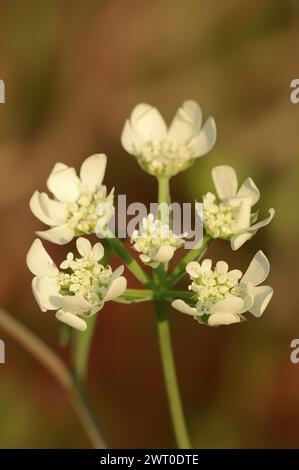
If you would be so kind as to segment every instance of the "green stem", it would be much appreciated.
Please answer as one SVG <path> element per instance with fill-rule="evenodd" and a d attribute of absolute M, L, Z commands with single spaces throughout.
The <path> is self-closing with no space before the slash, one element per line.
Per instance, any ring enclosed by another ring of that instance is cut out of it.
<path fill-rule="evenodd" d="M 60 358 L 48 345 L 21 323 L 2 309 L 0 309 L 0 327 L 9 335 L 13 338 L 40 362 L 59 382 L 69 395 L 71 402 L 84 429 L 95 449 L 102 449 L 106 448 L 102 437 L 86 397 L 83 394 L 81 389 L 73 378 L 65 364 Z"/>
<path fill-rule="evenodd" d="M 158 203 L 165 203 L 169 204 L 170 202 L 170 198 L 169 181 L 170 181 L 169 177 L 164 176 L 160 176 L 159 178 L 158 176 Z"/>
<path fill-rule="evenodd" d="M 169 322 L 166 314 L 165 303 L 159 299 L 155 301 L 156 310 L 157 326 L 161 360 L 170 413 L 174 432 L 177 444 L 179 448 L 190 448 L 191 446 L 187 431 L 176 373 L 176 370 L 172 347 Z M 165 203 L 170 204 L 171 200 L 169 186 L 169 177 L 158 177 L 158 204 Z M 157 294 L 165 283 L 167 264 L 163 265 L 161 264 L 158 269 L 154 271 L 154 282 Z M 166 212 L 159 210 L 159 216 L 162 222 L 169 223 L 169 213 L 166 208 Z"/>
<path fill-rule="evenodd" d="M 167 287 L 171 287 L 177 283 L 185 274 L 185 269 L 188 263 L 192 261 L 199 260 L 203 257 L 207 250 L 211 237 L 206 234 L 202 240 L 201 247 L 189 250 L 185 257 L 184 257 L 169 275 L 167 279 Z"/>
<path fill-rule="evenodd" d="M 174 290 L 172 291 L 165 291 L 163 294 L 163 296 L 164 300 L 171 301 L 176 299 L 180 299 L 187 300 L 187 301 L 192 299 L 194 295 L 194 293 L 187 291 Z"/>
<path fill-rule="evenodd" d="M 73 331 L 72 344 L 72 361 L 75 377 L 78 382 L 83 386 L 85 382 L 88 375 L 88 367 L 89 357 L 92 340 L 94 333 L 96 325 L 97 319 L 97 315 L 93 315 L 93 316 L 86 320 L 87 324 L 87 329 L 83 332 L 77 330 Z"/>
<path fill-rule="evenodd" d="M 154 295 L 154 293 L 152 290 L 146 289 L 126 289 L 126 290 L 123 295 L 124 296 L 130 298 L 128 297 L 132 297 L 132 299 L 145 299 L 145 300 L 149 299 L 153 299 Z"/>
<path fill-rule="evenodd" d="M 190 441 L 188 435 L 184 417 L 182 405 L 177 378 L 175 365 L 172 348 L 169 323 L 166 315 L 165 304 L 160 301 L 156 301 L 157 324 L 160 352 L 164 379 L 172 422 L 177 444 L 180 449 L 190 449 L 191 447 Z"/>
<path fill-rule="evenodd" d="M 131 255 L 126 249 L 120 240 L 117 238 L 110 237 L 112 238 L 106 238 L 106 241 L 128 268 L 141 283 L 146 286 L 151 286 L 152 282 L 151 278 L 147 274 L 140 265 Z"/>

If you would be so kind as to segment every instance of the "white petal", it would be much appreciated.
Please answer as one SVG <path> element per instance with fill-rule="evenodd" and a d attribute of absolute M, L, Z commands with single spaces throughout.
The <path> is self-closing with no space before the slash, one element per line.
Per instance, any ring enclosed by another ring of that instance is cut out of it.
<path fill-rule="evenodd" d="M 93 305 L 85 299 L 83 295 L 81 294 L 77 294 L 73 296 L 69 295 L 64 295 L 62 301 L 64 310 L 76 314 L 83 314 L 88 312 L 92 309 Z"/>
<path fill-rule="evenodd" d="M 115 279 L 122 275 L 124 271 L 124 266 L 122 265 L 120 266 L 114 271 L 113 272 L 110 279 L 111 280 Z"/>
<path fill-rule="evenodd" d="M 241 271 L 237 269 L 234 269 L 226 273 L 226 276 L 230 279 L 237 281 L 238 280 L 242 277 L 242 273 Z"/>
<path fill-rule="evenodd" d="M 239 313 L 241 309 L 242 311 L 243 305 L 243 301 L 240 297 L 232 296 L 227 298 L 226 298 L 215 303 L 210 307 L 210 314 L 212 315 L 218 313 L 229 313 L 234 314 Z"/>
<path fill-rule="evenodd" d="M 76 173 L 74 168 L 69 167 L 61 166 L 63 164 L 56 164 L 53 169 L 47 181 L 47 185 L 49 189 L 59 201 L 66 202 L 75 202 L 79 195 L 81 183 Z"/>
<path fill-rule="evenodd" d="M 198 136 L 194 137 L 190 143 L 190 149 L 194 158 L 197 158 L 202 156 L 209 152 L 213 147 L 216 141 L 217 132 L 216 131 L 216 125 L 214 119 L 211 117 L 206 120 L 206 121 L 202 129 L 199 133 Z"/>
<path fill-rule="evenodd" d="M 216 264 L 216 269 L 217 273 L 222 274 L 226 274 L 228 271 L 228 264 L 224 261 L 218 261 Z"/>
<path fill-rule="evenodd" d="M 56 244 L 63 245 L 68 243 L 73 239 L 74 235 L 74 231 L 69 228 L 68 224 L 63 224 L 65 225 L 57 226 L 45 231 L 38 231 L 36 232 L 40 237 L 44 239 L 52 242 Z"/>
<path fill-rule="evenodd" d="M 267 286 L 258 286 L 260 287 L 255 287 L 251 289 L 251 292 L 254 297 L 254 301 L 252 306 L 251 306 L 249 310 L 254 316 L 259 317 L 263 314 L 264 311 L 271 299 L 273 294 L 273 290 L 271 287 Z"/>
<path fill-rule="evenodd" d="M 49 197 L 45 193 L 40 193 L 37 191 L 35 191 L 30 200 L 30 208 L 34 215 L 40 220 L 44 223 L 51 226 L 58 225 L 62 222 L 57 217 L 50 215 L 49 210 L 47 206 L 47 201 L 56 202 L 49 199 L 47 200 L 46 197 Z M 62 203 L 57 203 L 60 204 Z"/>
<path fill-rule="evenodd" d="M 194 278 L 198 277 L 201 270 L 200 264 L 198 262 L 194 261 L 190 262 L 189 262 L 186 267 L 186 271 L 189 275 L 190 276 Z"/>
<path fill-rule="evenodd" d="M 90 242 L 88 239 L 81 237 L 79 237 L 76 241 L 76 246 L 79 253 L 82 257 L 86 257 L 87 258 L 91 256 L 92 252 L 92 247 Z"/>
<path fill-rule="evenodd" d="M 256 286 L 264 281 L 267 277 L 269 273 L 270 269 L 270 265 L 268 260 L 264 253 L 261 250 L 256 253 L 250 264 L 241 281 L 244 283 L 251 283 Z"/>
<path fill-rule="evenodd" d="M 127 285 L 127 281 L 125 277 L 121 276 L 119 278 L 113 279 L 103 300 L 106 302 L 107 301 L 113 300 L 118 297 L 122 295 L 126 289 Z"/>
<path fill-rule="evenodd" d="M 235 170 L 231 167 L 226 165 L 217 166 L 212 169 L 212 176 L 215 187 L 218 195 L 220 199 L 225 199 L 232 198 L 236 195 L 237 191 L 238 183 L 236 174 Z"/>
<path fill-rule="evenodd" d="M 200 129 L 202 121 L 202 114 L 201 109 L 198 104 L 194 101 L 189 100 L 184 102 L 182 107 L 179 108 L 171 124 L 167 134 L 167 139 L 171 141 L 175 142 L 179 144 L 184 144 L 188 142 Z"/>
<path fill-rule="evenodd" d="M 259 200 L 260 196 L 260 192 L 252 179 L 249 176 L 244 182 L 237 193 L 238 198 L 239 197 L 250 197 L 252 207 Z"/>
<path fill-rule="evenodd" d="M 85 331 L 87 328 L 87 323 L 81 318 L 77 316 L 72 313 L 65 311 L 62 309 L 58 311 L 57 311 L 55 315 L 58 320 L 80 331 Z"/>
<path fill-rule="evenodd" d="M 196 308 L 194 308 L 190 307 L 187 303 L 180 299 L 176 299 L 178 300 L 174 300 L 171 304 L 171 306 L 182 313 L 190 315 L 194 317 L 195 316 L 197 312 Z"/>
<path fill-rule="evenodd" d="M 168 245 L 162 245 L 159 249 L 154 258 L 154 261 L 163 262 L 167 262 L 172 258 L 175 251 L 175 248 Z"/>
<path fill-rule="evenodd" d="M 48 254 L 43 246 L 41 241 L 39 239 L 35 239 L 30 248 L 27 254 L 26 259 L 26 263 L 31 272 L 35 275 L 39 277 L 56 277 L 59 271 L 51 258 Z"/>
<path fill-rule="evenodd" d="M 249 227 L 250 223 L 251 207 L 251 202 L 250 198 L 243 198 L 245 199 L 241 200 L 238 209 L 237 217 L 236 218 L 236 222 L 240 230 L 242 230 Z"/>
<path fill-rule="evenodd" d="M 148 263 L 152 260 L 151 259 L 149 256 L 142 254 L 140 255 L 139 256 L 140 260 L 144 263 Z M 158 262 L 157 267 L 159 264 Z"/>
<path fill-rule="evenodd" d="M 121 138 L 121 143 L 124 149 L 129 153 L 136 156 L 140 155 L 140 147 L 141 149 L 140 140 L 140 136 L 138 132 L 134 131 L 131 124 L 129 120 L 127 120 L 122 131 Z"/>
<path fill-rule="evenodd" d="M 254 232 L 263 227 L 269 224 L 273 218 L 275 214 L 275 210 L 272 208 L 267 212 L 269 212 L 269 216 L 263 220 L 256 223 L 252 225 L 248 228 L 248 230 Z"/>
<path fill-rule="evenodd" d="M 246 232 L 241 232 L 241 233 L 234 236 L 230 239 L 230 242 L 232 250 L 236 251 L 238 249 L 247 241 L 252 238 L 253 234 L 254 233 Z"/>
<path fill-rule="evenodd" d="M 56 278 L 48 278 L 44 277 L 40 278 L 36 277 L 32 279 L 32 287 L 34 296 L 42 311 L 55 310 L 59 309 L 62 305 L 62 296 L 59 292 L 59 284 Z"/>
<path fill-rule="evenodd" d="M 237 323 L 239 323 L 241 320 L 239 315 L 230 313 L 215 313 L 217 314 L 210 315 L 208 319 L 208 324 L 211 326 L 216 326 L 227 325 Z"/>
<path fill-rule="evenodd" d="M 206 272 L 211 270 L 212 266 L 212 260 L 210 259 L 206 259 L 202 261 L 201 266 L 202 271 Z"/>
<path fill-rule="evenodd" d="M 254 301 L 254 297 L 248 291 L 245 296 L 242 298 L 243 302 L 243 304 L 242 309 L 237 313 L 241 314 L 247 312 L 252 306 Z"/>
<path fill-rule="evenodd" d="M 132 113 L 131 118 L 132 125 L 133 129 L 138 131 L 146 140 L 160 140 L 165 138 L 167 129 L 165 122 L 158 110 L 156 108 L 146 104 L 141 104 L 136 106 Z"/>
<path fill-rule="evenodd" d="M 98 261 L 102 259 L 104 255 L 104 248 L 102 244 L 98 242 L 93 246 L 92 251 L 91 257 L 94 261 Z"/>
<path fill-rule="evenodd" d="M 81 181 L 83 185 L 87 187 L 90 192 L 95 192 L 101 185 L 104 178 L 106 167 L 107 162 L 107 158 L 105 154 L 94 154 L 86 159 L 81 165 L 80 174 Z"/>

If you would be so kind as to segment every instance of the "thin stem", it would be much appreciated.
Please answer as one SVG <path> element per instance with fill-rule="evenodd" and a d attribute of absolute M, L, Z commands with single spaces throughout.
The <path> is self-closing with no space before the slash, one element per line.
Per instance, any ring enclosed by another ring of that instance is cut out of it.
<path fill-rule="evenodd" d="M 122 296 L 119 297 L 116 301 L 120 303 L 123 303 L 127 304 L 144 302 L 148 301 L 153 300 L 154 296 L 154 292 L 152 290 L 142 289 L 127 289 Z"/>
<path fill-rule="evenodd" d="M 91 347 L 92 339 L 94 335 L 97 319 L 97 315 L 93 315 L 93 316 L 86 320 L 88 326 L 85 332 L 75 330 L 73 331 L 72 344 L 72 361 L 74 372 L 76 379 L 79 383 L 83 385 L 87 379 L 88 373 L 88 368 L 89 356 Z"/>
<path fill-rule="evenodd" d="M 158 203 L 165 203 L 169 204 L 170 202 L 169 178 L 169 177 L 164 176 L 160 176 L 159 178 L 158 176 Z"/>
<path fill-rule="evenodd" d="M 150 287 L 152 280 L 142 268 L 139 263 L 135 260 L 127 250 L 119 239 L 114 237 L 106 238 L 106 241 L 110 246 L 116 253 L 138 280 L 144 285 Z"/>
<path fill-rule="evenodd" d="M 176 373 L 175 365 L 172 348 L 169 323 L 166 315 L 165 304 L 160 301 L 156 301 L 157 324 L 160 352 L 164 379 L 172 422 L 177 444 L 180 449 L 190 449 L 191 446 L 185 422 L 179 388 Z"/>
<path fill-rule="evenodd" d="M 188 263 L 192 261 L 199 260 L 203 257 L 207 250 L 211 237 L 206 234 L 202 240 L 201 247 L 189 250 L 185 257 L 184 257 L 169 275 L 167 279 L 167 287 L 171 287 L 177 283 L 185 274 L 185 269 Z"/>
<path fill-rule="evenodd" d="M 104 442 L 86 398 L 83 394 L 82 390 L 73 378 L 67 367 L 57 354 L 42 340 L 25 326 L 2 309 L 0 309 L 0 327 L 12 337 L 40 362 L 44 367 L 50 371 L 57 380 L 63 387 L 69 395 L 72 404 L 82 425 L 94 448 L 101 449 L 106 448 Z"/>
<path fill-rule="evenodd" d="M 131 297 L 134 299 L 153 299 L 154 295 L 154 293 L 152 290 L 146 289 L 126 289 L 126 290 L 123 295 L 123 296 L 127 297 Z"/>
<path fill-rule="evenodd" d="M 174 291 L 165 291 L 164 294 L 164 300 L 171 301 L 175 299 L 178 299 L 191 300 L 194 295 L 192 292 L 188 291 L 172 290 Z"/>

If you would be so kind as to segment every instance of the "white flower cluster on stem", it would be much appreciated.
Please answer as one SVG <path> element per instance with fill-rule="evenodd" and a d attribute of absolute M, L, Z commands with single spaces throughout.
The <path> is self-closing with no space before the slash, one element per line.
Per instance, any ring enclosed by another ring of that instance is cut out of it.
<path fill-rule="evenodd" d="M 39 239 L 35 240 L 27 255 L 27 265 L 35 276 L 32 283 L 33 293 L 42 310 L 56 310 L 58 319 L 79 330 L 86 329 L 86 319 L 101 310 L 105 302 L 118 299 L 127 302 L 151 298 L 161 299 L 161 292 L 165 292 L 165 299 L 174 298 L 168 291 L 167 267 L 176 250 L 184 245 L 184 234 L 176 235 L 160 215 L 155 219 L 153 213 L 144 218 L 140 227 L 132 233 L 131 242 L 142 264 L 157 270 L 158 278 L 163 271 L 162 283 L 156 283 L 157 275 L 151 279 L 141 266 L 127 251 L 119 240 L 110 243 L 111 247 L 130 269 L 151 291 L 131 289 L 126 290 L 126 279 L 122 276 L 123 266 L 113 272 L 110 266 L 100 263 L 104 255 L 104 248 L 99 242 L 92 246 L 83 236 L 94 234 L 101 228 L 103 234 L 114 211 L 114 189 L 109 193 L 103 183 L 107 161 L 106 154 L 96 154 L 89 157 L 82 163 L 79 177 L 74 169 L 62 163 L 56 163 L 47 181 L 47 186 L 55 198 L 50 198 L 46 193 L 36 191 L 30 201 L 30 207 L 35 216 L 51 228 L 36 233 L 44 239 L 63 246 L 77 236 L 77 247 L 80 257 L 70 252 L 58 269 L 47 253 Z M 121 142 L 124 148 L 136 158 L 141 167 L 159 180 L 159 202 L 170 201 L 169 179 L 192 165 L 196 159 L 208 153 L 216 143 L 216 127 L 214 119 L 210 116 L 203 124 L 201 107 L 194 101 L 188 99 L 177 111 L 169 129 L 157 108 L 147 104 L 139 104 L 133 110 L 122 131 Z M 188 291 L 172 302 L 173 307 L 182 312 L 192 315 L 198 322 L 209 325 L 237 323 L 244 319 L 243 313 L 247 311 L 258 317 L 262 314 L 271 298 L 273 291 L 269 286 L 258 286 L 268 275 L 269 263 L 265 255 L 259 250 L 243 277 L 240 270 L 228 271 L 227 263 L 220 260 L 212 270 L 212 260 L 197 261 L 207 247 L 195 249 L 187 254 L 170 275 L 170 279 L 179 280 L 185 268 L 192 281 Z M 262 227 L 270 223 L 274 215 L 274 209 L 270 208 L 268 217 L 257 222 L 258 212 L 252 209 L 260 198 L 260 192 L 251 178 L 247 178 L 239 189 L 236 171 L 231 166 L 223 165 L 212 168 L 212 176 L 218 198 L 210 192 L 203 196 L 203 223 L 207 240 L 219 238 L 230 241 L 231 248 L 236 251 Z"/>
<path fill-rule="evenodd" d="M 96 243 L 93 247 L 87 238 L 79 237 L 76 242 L 77 249 L 81 257 L 75 258 L 73 253 L 68 253 L 67 258 L 60 264 L 60 268 L 68 272 L 60 271 L 44 248 L 40 240 L 36 239 L 33 243 L 27 255 L 27 266 L 35 276 L 32 281 L 33 294 L 42 311 L 57 310 L 56 318 L 74 328 L 83 331 L 87 328 L 86 319 L 102 309 L 105 302 L 116 299 L 124 293 L 127 283 L 126 279 L 122 275 L 123 265 L 113 272 L 110 266 L 103 266 L 100 262 L 104 254 L 104 249 L 101 243 Z"/>

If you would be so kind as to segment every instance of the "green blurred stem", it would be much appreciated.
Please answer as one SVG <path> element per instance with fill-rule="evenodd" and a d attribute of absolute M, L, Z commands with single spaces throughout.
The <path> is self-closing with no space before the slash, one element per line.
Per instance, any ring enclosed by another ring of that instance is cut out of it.
<path fill-rule="evenodd" d="M 115 237 L 107 238 L 105 239 L 108 244 L 115 252 L 128 268 L 141 283 L 146 286 L 150 287 L 152 283 L 152 280 L 142 268 L 140 265 L 131 255 L 126 249 L 123 244 L 119 239 Z"/>
<path fill-rule="evenodd" d="M 178 384 L 172 347 L 169 323 L 166 314 L 165 302 L 161 301 L 155 301 L 156 309 L 157 326 L 161 359 L 164 379 L 173 427 L 174 432 L 178 448 L 183 449 L 190 449 L 191 445 L 186 427 L 182 404 Z"/>
<path fill-rule="evenodd" d="M 72 342 L 72 362 L 74 373 L 76 379 L 82 387 L 86 380 L 88 375 L 88 369 L 89 357 L 92 341 L 94 335 L 97 319 L 97 313 L 86 320 L 87 324 L 87 329 L 83 332 L 75 330 L 73 331 Z"/>
<path fill-rule="evenodd" d="M 185 271 L 186 267 L 189 262 L 197 260 L 198 261 L 203 257 L 207 250 L 211 239 L 210 235 L 205 234 L 202 240 L 201 247 L 189 250 L 185 257 L 183 258 L 169 275 L 166 282 L 167 287 L 171 287 L 177 283 L 186 273 Z"/>
<path fill-rule="evenodd" d="M 102 449 L 106 448 L 105 444 L 87 399 L 82 390 L 63 361 L 60 358 L 47 344 L 25 326 L 1 308 L 0 311 L 0 328 L 14 339 L 39 361 L 57 380 L 62 386 L 68 394 L 75 411 L 88 437 L 94 448 L 98 449 Z"/>

